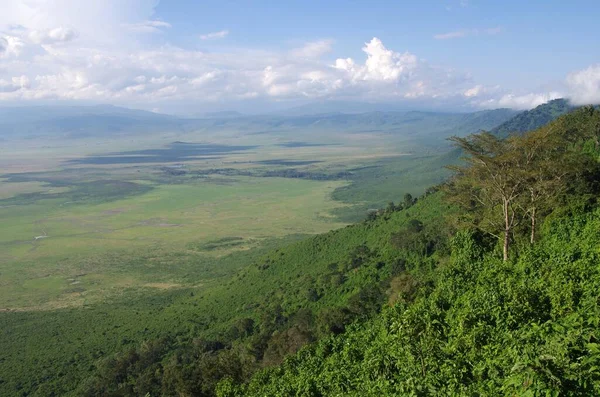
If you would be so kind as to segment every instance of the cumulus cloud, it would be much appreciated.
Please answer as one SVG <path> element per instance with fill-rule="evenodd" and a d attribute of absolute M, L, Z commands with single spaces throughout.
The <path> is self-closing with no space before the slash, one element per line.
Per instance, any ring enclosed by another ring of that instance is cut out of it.
<path fill-rule="evenodd" d="M 0 36 L 0 58 L 16 57 L 19 56 L 24 46 L 24 42 L 18 37 L 7 35 L 3 36 Z"/>
<path fill-rule="evenodd" d="M 72 29 L 64 27 L 57 27 L 53 29 L 43 30 L 33 30 L 29 32 L 28 36 L 30 40 L 34 43 L 39 44 L 48 44 L 63 43 L 71 41 L 77 37 L 77 32 Z"/>
<path fill-rule="evenodd" d="M 569 91 L 569 96 L 572 102 L 579 105 L 590 104 L 600 104 L 600 64 L 598 65 L 591 66 L 586 69 L 572 73 L 567 76 L 567 84 Z"/>
<path fill-rule="evenodd" d="M 347 72 L 351 80 L 394 81 L 409 78 L 412 71 L 417 67 L 418 61 L 416 56 L 408 52 L 402 53 L 398 53 L 390 50 L 385 47 L 380 39 L 374 38 L 361 49 L 368 55 L 364 65 L 357 65 L 353 59 L 349 58 L 335 60 L 334 68 Z"/>
<path fill-rule="evenodd" d="M 221 39 L 226 37 L 230 34 L 228 30 L 222 30 L 220 31 L 212 32 L 205 34 L 200 35 L 200 39 L 203 40 L 208 40 Z"/>
<path fill-rule="evenodd" d="M 490 88 L 481 85 L 477 85 L 465 91 L 463 95 L 472 100 L 472 104 L 476 106 L 487 108 L 509 107 L 515 109 L 525 110 L 533 108 L 554 99 L 562 98 L 566 98 L 576 105 L 600 104 L 600 65 L 594 65 L 584 69 L 568 74 L 565 79 L 564 91 L 534 92 L 521 94 L 517 94 L 502 92 L 499 87 Z"/>
<path fill-rule="evenodd" d="M 23 76 L 18 76 L 14 77 L 9 81 L 0 78 L 0 93 L 11 93 L 28 87 L 30 82 L 26 76 L 22 75 Z"/>
<path fill-rule="evenodd" d="M 150 44 L 135 39 L 136 32 L 141 34 L 168 27 L 168 23 L 153 19 L 150 10 L 142 8 L 140 12 L 131 14 L 128 19 L 118 18 L 116 22 L 112 21 L 112 34 L 119 34 L 114 40 L 104 37 L 102 28 L 90 36 L 91 30 L 77 21 L 79 17 L 55 18 L 61 24 L 57 26 L 48 21 L 35 25 L 22 25 L 19 18 L 14 19 L 20 27 L 9 40 L 4 36 L 0 43 L 0 55 L 13 58 L 0 69 L 2 99 L 82 99 L 123 103 L 134 102 L 139 106 L 147 103 L 148 108 L 155 107 L 156 103 L 173 99 L 182 100 L 222 101 L 258 98 L 269 99 L 328 98 L 337 96 L 349 98 L 407 98 L 452 95 L 455 84 L 460 86 L 465 80 L 464 76 L 455 77 L 450 70 L 435 68 L 408 52 L 397 52 L 387 48 L 379 38 L 374 38 L 363 45 L 364 59 L 342 58 L 332 61 L 322 59 L 332 50 L 333 40 L 317 40 L 286 51 L 269 51 L 245 49 L 216 52 L 207 52 L 177 47 L 162 43 Z M 19 75 L 26 70 L 27 84 L 13 84 L 13 77 Z M 203 35 L 207 38 L 225 37 L 227 31 Z M 91 9 L 103 3 L 99 0 L 89 0 Z M 24 49 L 28 55 L 16 58 Z M 113 2 L 113 8 L 122 3 Z M 47 5 L 40 8 L 48 11 Z"/>
<path fill-rule="evenodd" d="M 496 86 L 479 85 L 466 73 L 435 65 L 404 49 L 389 48 L 377 37 L 368 40 L 362 47 L 363 55 L 351 57 L 340 56 L 330 57 L 335 43 L 331 40 L 317 40 L 279 51 L 241 48 L 207 52 L 168 44 L 168 35 L 147 34 L 166 30 L 172 25 L 157 18 L 153 12 L 158 0 L 86 0 L 86 6 L 82 8 L 80 0 L 11 0 L 0 15 L 0 100 L 65 99 L 134 104 L 150 109 L 177 101 L 202 102 L 255 100 L 265 102 L 311 98 L 425 102 L 430 101 L 448 101 L 478 107 L 502 107 L 529 108 L 558 96 L 557 92 L 515 94 Z M 569 75 L 567 86 L 575 101 L 585 102 L 598 100 L 600 65 Z M 225 38 L 228 30 L 196 36 L 204 40 Z M 470 34 L 495 34 L 494 28 L 466 32 Z"/>

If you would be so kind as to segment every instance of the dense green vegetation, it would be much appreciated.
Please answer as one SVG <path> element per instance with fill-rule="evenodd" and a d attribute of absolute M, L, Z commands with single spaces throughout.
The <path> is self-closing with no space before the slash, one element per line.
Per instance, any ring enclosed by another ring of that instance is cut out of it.
<path fill-rule="evenodd" d="M 457 164 L 456 152 L 440 156 L 390 158 L 350 169 L 346 175 L 334 166 L 320 171 L 283 166 L 246 175 L 238 167 L 214 168 L 208 173 L 180 168 L 158 170 L 154 177 L 170 179 L 169 189 L 180 189 L 179 203 L 191 200 L 188 183 L 208 177 L 218 184 L 234 178 L 252 178 L 254 189 L 263 193 L 273 171 L 290 185 L 326 183 L 301 179 L 345 179 L 352 183 L 335 191 L 335 199 L 360 204 L 367 220 L 323 234 L 304 238 L 289 236 L 282 240 L 264 239 L 257 248 L 246 250 L 247 234 L 238 228 L 201 240 L 183 241 L 181 253 L 152 249 L 135 259 L 116 255 L 115 278 L 124 278 L 133 271 L 145 274 L 146 288 L 123 288 L 88 305 L 43 311 L 11 311 L 0 313 L 0 394 L 10 396 L 100 396 L 377 395 L 594 395 L 600 390 L 598 323 L 600 216 L 598 203 L 600 111 L 583 107 L 532 133 L 503 140 L 486 133 L 454 139 L 470 158 L 464 166 Z M 33 278 L 29 287 L 43 289 L 60 279 L 49 273 L 37 288 Z M 76 290 L 87 275 L 79 273 L 69 288 Z M 157 195 L 161 188 L 138 180 L 138 185 L 153 187 L 148 193 Z M 436 185 L 454 169 L 454 178 L 447 185 Z M 178 274 L 177 283 L 162 277 L 168 273 Z M 439 171 L 445 164 L 454 164 L 451 170 Z M 91 271 L 96 263 L 82 263 Z M 109 200 L 130 200 L 126 195 Z M 219 207 L 225 204 L 215 192 Z"/>
<path fill-rule="evenodd" d="M 285 354 L 294 352 L 303 345 L 331 332 L 339 332 L 354 319 L 369 316 L 377 312 L 386 298 L 385 293 L 392 276 L 401 272 L 409 265 L 392 242 L 392 237 L 418 215 L 421 221 L 430 224 L 445 208 L 434 196 L 400 212 L 397 207 L 383 212 L 376 219 L 310 238 L 280 249 L 250 255 L 251 266 L 242 266 L 245 253 L 239 253 L 214 263 L 216 267 L 226 266 L 235 271 L 234 275 L 221 277 L 195 288 L 185 288 L 159 293 L 131 293 L 81 309 L 69 309 L 44 312 L 7 312 L 0 316 L 3 346 L 3 360 L 0 364 L 3 394 L 29 395 L 70 394 L 110 395 L 118 390 L 125 394 L 161 393 L 167 372 L 179 378 L 177 385 L 164 385 L 167 394 L 172 386 L 184 394 L 208 393 L 218 380 L 230 370 L 222 369 L 216 373 L 206 372 L 215 365 L 214 360 L 237 368 L 243 359 L 244 377 L 261 366 L 280 362 Z M 142 365 L 138 357 L 152 345 L 151 358 L 144 356 Z M 431 240 L 443 239 L 435 229 L 430 229 Z M 152 379 L 149 385 L 141 384 L 148 378 Z M 33 367 L 40 369 L 32 374 Z"/>
<path fill-rule="evenodd" d="M 599 170 L 600 111 L 584 108 L 524 137 L 501 141 L 486 133 L 456 141 L 464 149 L 468 149 L 470 166 L 460 168 L 443 195 L 463 208 L 451 218 L 468 222 L 448 222 L 442 229 L 458 227 L 449 243 L 419 250 L 414 241 L 427 226 L 426 222 L 411 222 L 401 234 L 392 239 L 397 247 L 408 248 L 417 259 L 390 286 L 402 286 L 390 296 L 396 302 L 371 320 L 356 322 L 342 334 L 330 336 L 286 359 L 285 364 L 260 371 L 247 383 L 240 385 L 231 376 L 218 385 L 218 395 L 469 395 L 595 395 L 600 393 L 600 352 L 598 342 L 600 270 L 600 211 L 597 205 Z M 537 214 L 538 224 L 531 223 L 531 191 L 542 191 L 540 185 L 555 192 L 534 203 L 546 211 Z M 556 165 L 563 165 L 568 179 L 556 181 L 556 171 Z M 491 221 L 497 214 L 502 222 L 508 207 L 510 225 Z M 499 245 L 512 254 L 498 256 Z M 539 236 L 534 240 L 533 227 L 538 227 Z M 519 161 L 520 156 L 530 159 L 530 164 Z M 459 195 L 470 186 L 470 195 Z M 489 178 L 479 177 L 485 169 Z"/>
<path fill-rule="evenodd" d="M 343 335 L 329 337 L 287 359 L 283 365 L 265 370 L 253 377 L 249 384 L 235 387 L 231 378 L 219 385 L 219 396 L 357 395 L 362 396 L 402 395 L 598 395 L 600 388 L 598 329 L 600 318 L 598 291 L 600 287 L 599 244 L 600 211 L 574 210 L 544 224 L 544 239 L 534 248 L 523 249 L 516 261 L 503 262 L 494 253 L 485 253 L 479 238 L 468 231 L 457 234 L 452 241 L 452 256 L 429 277 L 420 273 L 416 278 L 421 286 L 415 298 L 405 293 L 400 302 L 383 310 L 382 314 L 367 322 L 354 324 Z"/>

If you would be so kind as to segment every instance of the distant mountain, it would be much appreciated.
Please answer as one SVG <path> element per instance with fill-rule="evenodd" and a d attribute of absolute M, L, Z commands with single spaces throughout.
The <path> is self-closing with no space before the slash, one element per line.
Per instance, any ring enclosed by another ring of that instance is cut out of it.
<path fill-rule="evenodd" d="M 566 99 L 557 99 L 541 105 L 531 110 L 522 112 L 511 119 L 491 130 L 493 134 L 503 137 L 505 137 L 513 133 L 522 133 L 534 130 L 573 110 L 575 107 L 569 104 Z"/>
<path fill-rule="evenodd" d="M 130 134 L 193 131 L 210 133 L 224 131 L 237 131 L 241 133 L 284 133 L 297 134 L 311 131 L 353 133 L 383 133 L 429 140 L 439 138 L 443 139 L 451 135 L 464 135 L 484 129 L 491 129 L 508 120 L 515 115 L 514 111 L 507 109 L 490 110 L 471 113 L 453 113 L 412 111 L 408 112 L 388 111 L 380 111 L 357 113 L 331 113 L 293 116 L 287 115 L 263 115 L 251 116 L 233 112 L 221 112 L 209 114 L 204 118 L 181 118 L 173 116 L 111 106 L 96 106 L 62 107 L 41 106 L 31 107 L 0 108 L 0 139 L 52 137 L 63 138 L 77 138 L 95 136 L 126 136 Z"/>
<path fill-rule="evenodd" d="M 335 113 L 350 114 L 354 114 L 374 112 L 393 112 L 408 111 L 395 104 L 387 104 L 363 102 L 341 101 L 336 101 L 324 100 L 322 101 L 317 101 L 283 110 L 272 113 L 273 115 L 284 116 L 304 116 L 328 114 Z"/>
<path fill-rule="evenodd" d="M 489 130 L 495 128 L 509 120 L 519 113 L 511 109 L 503 108 L 499 109 L 482 111 L 464 114 L 460 125 L 454 129 L 456 135 L 473 133 L 478 132 L 481 130 Z"/>
<path fill-rule="evenodd" d="M 221 111 L 217 112 L 210 112 L 202 114 L 203 117 L 208 118 L 237 118 L 246 116 L 242 113 L 235 111 Z"/>
<path fill-rule="evenodd" d="M 328 131 L 355 133 L 385 133 L 411 136 L 415 135 L 443 137 L 455 134 L 461 135 L 476 132 L 482 129 L 491 129 L 513 117 L 517 113 L 508 109 L 500 109 L 469 113 L 449 113 L 416 111 L 406 112 L 385 112 L 379 111 L 353 114 L 341 113 L 329 113 L 312 115 L 294 116 L 271 115 L 251 116 L 239 118 L 226 118 L 206 120 L 201 123 L 196 122 L 196 126 L 211 129 L 236 129 L 242 131 L 278 132 L 299 130 Z"/>
<path fill-rule="evenodd" d="M 10 137 L 31 138 L 52 136 L 74 138 L 97 135 L 101 136 L 126 134 L 138 132 L 157 132 L 179 130 L 183 128 L 183 122 L 176 117 L 147 111 L 130 109 L 107 105 L 97 106 L 49 106 L 15 107 L 0 108 L 0 137 Z"/>

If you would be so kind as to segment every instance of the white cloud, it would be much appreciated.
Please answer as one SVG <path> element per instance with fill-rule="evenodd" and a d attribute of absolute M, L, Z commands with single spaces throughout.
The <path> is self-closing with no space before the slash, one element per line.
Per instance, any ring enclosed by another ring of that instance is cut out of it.
<path fill-rule="evenodd" d="M 388 48 L 380 39 L 374 37 L 362 46 L 363 57 L 327 57 L 333 50 L 333 40 L 311 41 L 297 47 L 276 51 L 239 48 L 208 52 L 174 46 L 167 42 L 168 36 L 146 34 L 163 30 L 172 26 L 166 21 L 159 20 L 153 12 L 158 0 L 86 0 L 86 6 L 82 8 L 80 0 L 11 0 L 0 15 L 0 100 L 20 101 L 46 99 L 86 100 L 152 108 L 164 108 L 175 101 L 197 103 L 255 100 L 263 102 L 316 98 L 379 101 L 412 101 L 417 104 L 432 101 L 446 101 L 479 107 L 502 107 L 529 108 L 558 96 L 557 92 L 516 94 L 496 86 L 479 85 L 466 73 L 431 64 L 411 52 Z M 597 101 L 600 82 L 600 65 L 569 75 L 567 86 L 575 102 Z M 200 35 L 205 40 L 227 37 L 228 30 Z M 479 35 L 499 33 L 501 28 L 464 31 Z"/>
<path fill-rule="evenodd" d="M 226 37 L 230 34 L 228 30 L 220 30 L 222 31 L 213 32 L 205 34 L 203 34 L 199 36 L 201 40 L 206 40 L 221 39 Z"/>
<path fill-rule="evenodd" d="M 171 28 L 171 24 L 163 21 L 157 20 L 148 20 L 132 24 L 123 24 L 126 28 L 132 31 L 142 33 L 154 33 L 161 32 L 163 28 Z"/>
<path fill-rule="evenodd" d="M 518 94 L 502 92 L 499 87 L 486 87 L 481 85 L 477 85 L 465 91 L 463 95 L 472 100 L 472 104 L 476 106 L 487 108 L 509 107 L 515 109 L 525 110 L 533 108 L 554 99 L 563 98 L 568 98 L 574 105 L 600 104 L 600 65 L 594 65 L 582 70 L 571 73 L 566 76 L 564 87 L 565 91 L 534 92 L 530 93 Z"/>
<path fill-rule="evenodd" d="M 21 76 L 12 77 L 9 81 L 0 78 L 0 93 L 11 93 L 19 90 L 28 87 L 30 82 L 26 76 L 23 75 Z"/>
<path fill-rule="evenodd" d="M 18 37 L 6 35 L 7 36 L 0 36 L 0 58 L 15 57 L 19 56 L 24 46 L 24 42 Z"/>
<path fill-rule="evenodd" d="M 434 38 L 438 40 L 444 40 L 456 38 L 460 38 L 465 37 L 470 34 L 470 31 L 466 30 L 457 30 L 459 31 L 455 31 L 444 33 L 434 35 Z"/>
<path fill-rule="evenodd" d="M 481 85 L 477 85 L 473 87 L 464 91 L 463 95 L 466 97 L 475 97 L 481 94 L 481 93 L 484 89 L 485 88 Z"/>
<path fill-rule="evenodd" d="M 72 29 L 64 27 L 57 27 L 57 28 L 45 30 L 33 30 L 29 33 L 28 37 L 33 43 L 40 44 L 47 44 L 62 43 L 70 41 L 77 37 L 77 32 Z"/>
<path fill-rule="evenodd" d="M 384 81 L 396 81 L 410 77 L 410 73 L 418 66 L 418 61 L 416 56 L 407 52 L 400 54 L 387 49 L 378 38 L 374 38 L 361 49 L 367 54 L 367 59 L 364 65 L 358 66 L 352 58 L 341 59 L 337 59 L 333 67 L 340 70 L 347 72 L 351 80 L 355 81 L 359 80 Z"/>
<path fill-rule="evenodd" d="M 489 98 L 475 103 L 477 106 L 485 108 L 510 108 L 518 110 L 528 110 L 552 100 L 564 97 L 564 95 L 558 92 L 549 92 L 547 93 L 530 93 L 521 95 L 511 94 L 505 94 L 497 98 Z"/>
<path fill-rule="evenodd" d="M 579 105 L 590 104 L 600 104 L 600 64 L 598 65 L 591 66 L 586 69 L 572 73 L 567 76 L 567 84 L 569 91 L 569 96 L 572 102 Z"/>
<path fill-rule="evenodd" d="M 500 95 L 502 95 L 502 90 L 499 85 L 491 86 L 484 85 L 478 84 L 464 91 L 462 94 L 464 97 L 475 100 L 478 98 L 484 98 L 488 99 L 492 98 L 496 98 Z"/>
<path fill-rule="evenodd" d="M 491 27 L 493 28 L 477 29 L 463 29 L 444 33 L 433 35 L 434 39 L 441 40 L 446 40 L 451 39 L 462 38 L 470 36 L 489 35 L 495 35 L 499 34 L 503 32 L 503 27 Z"/>
<path fill-rule="evenodd" d="M 321 41 L 310 42 L 299 48 L 293 50 L 289 53 L 294 57 L 303 58 L 318 58 L 330 52 L 332 48 L 333 40 L 319 40 Z"/>

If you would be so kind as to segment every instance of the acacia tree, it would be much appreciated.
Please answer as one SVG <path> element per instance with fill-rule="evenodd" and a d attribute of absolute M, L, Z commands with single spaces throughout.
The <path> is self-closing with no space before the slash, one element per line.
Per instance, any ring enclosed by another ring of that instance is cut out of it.
<path fill-rule="evenodd" d="M 536 236 L 536 226 L 539 216 L 552 208 L 577 181 L 581 179 L 582 174 L 591 169 L 596 161 L 590 153 L 586 153 L 582 146 L 589 141 L 593 142 L 597 147 L 598 138 L 600 131 L 600 113 L 592 107 L 585 107 L 562 118 L 544 127 L 520 137 L 511 137 L 515 151 L 515 155 L 522 170 L 523 183 L 526 193 L 522 198 L 522 209 L 530 221 L 530 243 L 534 244 Z"/>
<path fill-rule="evenodd" d="M 516 140 L 502 140 L 487 132 L 482 132 L 465 138 L 455 137 L 449 139 L 466 153 L 466 166 L 449 166 L 455 173 L 455 177 L 449 187 L 451 193 L 449 197 L 460 205 L 474 211 L 480 216 L 474 220 L 473 224 L 485 232 L 497 238 L 503 242 L 503 260 L 508 260 L 511 235 L 520 218 L 517 214 L 519 210 L 518 200 L 524 191 L 523 187 L 524 183 L 523 170 L 515 163 L 521 159 L 515 157 L 514 147 Z"/>
<path fill-rule="evenodd" d="M 522 182 L 525 192 L 520 203 L 523 211 L 530 221 L 530 245 L 535 243 L 537 220 L 541 211 L 549 210 L 567 190 L 569 177 L 575 174 L 580 164 L 576 156 L 569 156 L 569 143 L 551 126 L 528 134 L 522 137 L 511 137 L 515 151 L 515 155 L 522 170 L 520 175 L 523 179 Z"/>

